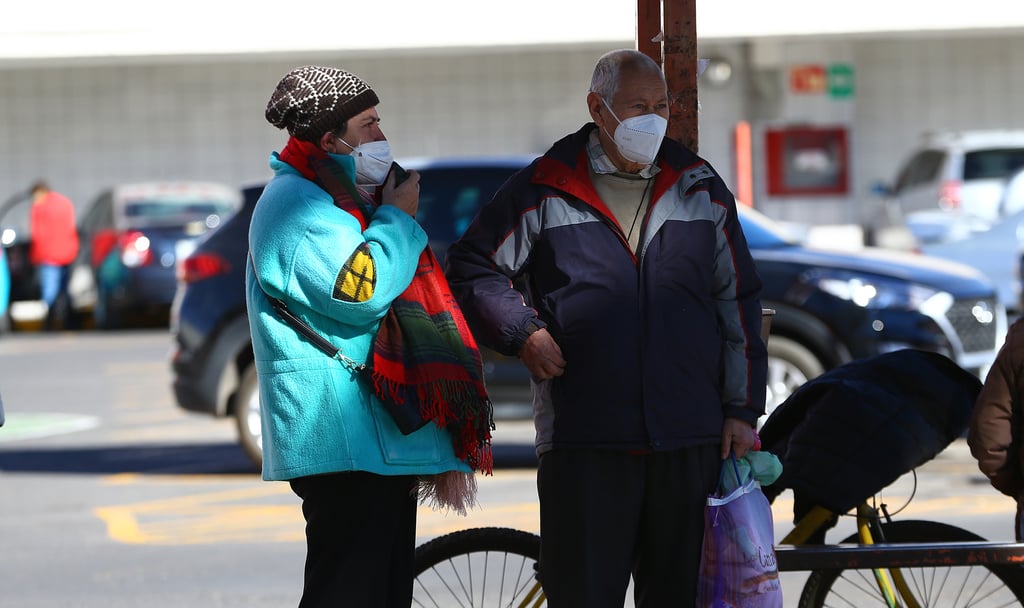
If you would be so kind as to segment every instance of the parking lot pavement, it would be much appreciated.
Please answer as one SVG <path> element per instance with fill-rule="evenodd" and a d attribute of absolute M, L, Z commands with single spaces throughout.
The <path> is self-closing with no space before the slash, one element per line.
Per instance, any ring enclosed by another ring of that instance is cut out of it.
<path fill-rule="evenodd" d="M 492 443 L 496 458 L 496 464 L 503 467 L 514 466 L 535 466 L 536 460 L 534 449 L 535 432 L 532 419 L 520 411 L 515 412 L 499 410 L 496 414 L 495 429 L 492 433 Z M 979 471 L 965 439 L 961 438 L 952 442 L 948 447 L 933 458 L 919 467 L 918 472 L 923 474 L 952 475 L 957 476 L 958 481 L 971 485 L 986 485 L 988 481 Z"/>
<path fill-rule="evenodd" d="M 532 420 L 520 417 L 510 418 L 497 417 L 495 421 L 495 429 L 492 434 L 492 442 L 496 466 L 506 468 L 513 467 L 536 466 L 536 458 L 534 447 L 535 432 Z M 961 438 L 954 441 L 934 458 L 919 467 L 918 472 L 922 474 L 934 474 L 946 479 L 947 484 L 953 479 L 962 484 L 973 486 L 987 486 L 987 479 L 981 474 L 965 440 Z"/>
<path fill-rule="evenodd" d="M 980 481 L 987 484 L 987 480 L 980 472 L 977 466 L 977 462 L 972 455 L 965 439 L 961 438 L 954 441 L 934 458 L 920 467 L 922 471 L 927 472 L 962 475 L 977 478 L 970 481 Z"/>
<path fill-rule="evenodd" d="M 532 419 L 508 419 L 496 418 L 495 423 L 495 429 L 492 433 L 492 448 L 494 455 L 495 466 L 499 468 L 512 468 L 535 467 L 537 462 L 534 444 L 535 433 Z"/>
<path fill-rule="evenodd" d="M 535 432 L 532 419 L 509 419 L 495 418 L 495 429 L 492 433 L 492 441 L 496 444 L 516 444 L 525 443 L 532 446 L 534 444 Z"/>

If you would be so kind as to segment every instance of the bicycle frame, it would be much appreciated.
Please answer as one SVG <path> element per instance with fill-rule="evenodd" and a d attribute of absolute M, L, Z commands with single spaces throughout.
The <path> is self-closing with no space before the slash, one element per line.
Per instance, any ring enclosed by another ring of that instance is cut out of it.
<path fill-rule="evenodd" d="M 898 568 L 875 568 L 873 573 L 880 592 L 890 608 L 922 608 L 913 595 L 902 574 Z M 780 544 L 805 545 L 810 536 L 835 516 L 833 511 L 817 506 L 810 510 L 782 540 Z M 857 507 L 857 521 L 858 537 L 861 544 L 870 545 L 884 541 L 880 525 L 879 509 L 870 506 L 865 502 Z M 546 598 L 540 581 L 536 580 L 523 598 L 514 608 L 539 608 L 544 605 Z M 897 599 L 897 593 L 904 603 L 900 604 Z"/>
<path fill-rule="evenodd" d="M 899 568 L 876 568 L 872 570 L 878 589 L 889 608 L 898 608 L 903 605 L 909 608 L 920 608 L 920 604 L 914 596 L 906 582 L 905 578 Z M 792 531 L 783 538 L 779 544 L 804 545 L 811 535 L 837 514 L 820 506 L 815 506 L 799 521 Z M 885 541 L 880 525 L 880 509 L 869 505 L 865 502 L 856 507 L 856 525 L 859 542 L 863 545 L 871 545 Z M 897 593 L 904 603 L 901 605 L 897 599 Z"/>
<path fill-rule="evenodd" d="M 904 608 L 968 606 L 983 605 L 1024 606 L 1024 543 L 992 543 L 969 531 L 939 522 L 923 520 L 892 520 L 885 506 L 868 499 L 856 508 L 857 531 L 838 543 L 825 543 L 822 533 L 837 515 L 822 507 L 811 509 L 775 547 L 780 571 L 806 571 L 811 573 L 801 591 L 801 603 L 810 607 L 833 605 L 882 605 Z M 417 548 L 417 593 L 413 604 L 418 607 L 444 608 L 452 606 L 540 608 L 547 600 L 535 570 L 540 551 L 540 538 L 534 533 L 509 528 L 485 527 L 450 532 Z"/>

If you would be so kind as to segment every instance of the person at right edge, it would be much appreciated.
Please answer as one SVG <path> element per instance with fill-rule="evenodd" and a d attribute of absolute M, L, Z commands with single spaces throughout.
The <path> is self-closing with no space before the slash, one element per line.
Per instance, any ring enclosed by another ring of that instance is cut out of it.
<path fill-rule="evenodd" d="M 1016 502 L 1014 532 L 1016 541 L 1024 541 L 1022 514 L 1024 510 L 1024 444 L 1021 439 L 1024 428 L 1024 346 L 1024 319 L 1019 319 L 1010 326 L 1004 342 L 985 378 L 982 388 L 974 405 L 968 429 L 967 442 L 980 470 L 989 480 L 992 487 Z"/>
<path fill-rule="evenodd" d="M 665 135 L 670 105 L 664 76 L 656 62 L 636 50 L 617 50 L 599 58 L 585 102 L 593 122 L 554 143 L 545 154 L 508 180 L 446 253 L 446 277 L 478 341 L 507 355 L 518 355 L 533 376 L 541 542 L 540 575 L 550 607 L 622 607 L 631 574 L 638 608 L 694 605 L 701 553 L 704 505 L 716 486 L 721 465 L 731 452 L 742 458 L 756 443 L 755 423 L 765 409 L 766 347 L 761 337 L 761 283 L 738 220 L 735 198 L 709 163 Z"/>

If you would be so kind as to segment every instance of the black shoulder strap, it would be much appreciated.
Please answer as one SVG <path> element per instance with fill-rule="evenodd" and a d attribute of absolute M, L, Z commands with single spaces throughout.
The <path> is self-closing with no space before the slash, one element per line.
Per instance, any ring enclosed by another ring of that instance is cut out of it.
<path fill-rule="evenodd" d="M 317 348 L 330 357 L 341 361 L 355 371 L 362 371 L 366 365 L 359 363 L 343 354 L 341 350 L 328 341 L 305 322 L 290 311 L 283 300 L 271 297 L 262 286 L 262 283 L 259 278 L 251 252 L 248 257 L 254 276 L 261 291 L 270 303 L 276 314 L 295 329 L 298 333 L 306 338 Z"/>

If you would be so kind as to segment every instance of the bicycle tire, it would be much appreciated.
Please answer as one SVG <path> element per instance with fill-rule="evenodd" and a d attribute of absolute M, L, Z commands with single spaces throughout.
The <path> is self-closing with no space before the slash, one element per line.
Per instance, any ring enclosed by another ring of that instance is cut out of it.
<path fill-rule="evenodd" d="M 956 608 L 967 606 L 1024 606 L 1024 571 L 1015 566 L 974 566 L 934 567 L 899 568 L 917 598 L 925 606 Z M 829 606 L 855 606 L 859 608 L 886 604 L 874 581 L 872 570 L 820 570 L 811 572 L 804 586 L 798 604 L 799 608 L 821 608 Z M 907 520 L 881 524 L 887 542 L 900 543 L 915 543 L 985 541 L 982 537 L 958 527 L 931 521 Z M 857 535 L 851 535 L 843 543 L 858 543 Z"/>
<path fill-rule="evenodd" d="M 538 535 L 520 530 L 497 527 L 479 527 L 448 533 L 417 547 L 415 554 L 415 573 L 412 607 L 457 608 L 492 608 L 518 606 L 535 590 L 538 581 L 536 565 L 539 558 L 540 540 Z M 547 604 L 530 601 L 529 606 L 543 606 Z"/>

